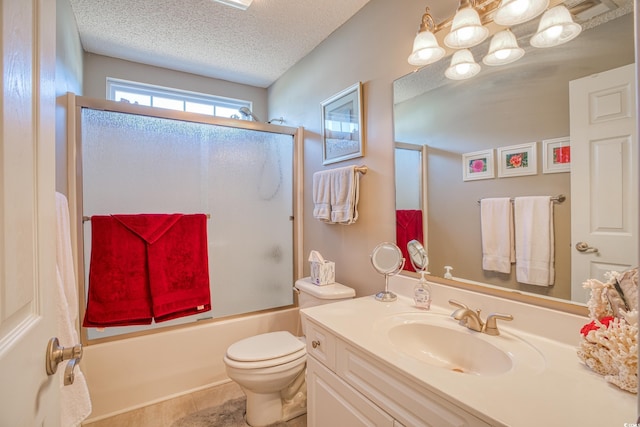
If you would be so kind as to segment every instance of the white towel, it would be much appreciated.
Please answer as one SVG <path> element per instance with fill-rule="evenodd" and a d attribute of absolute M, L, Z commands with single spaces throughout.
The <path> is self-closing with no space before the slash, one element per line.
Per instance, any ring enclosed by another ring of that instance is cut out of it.
<path fill-rule="evenodd" d="M 338 168 L 331 171 L 331 221 L 335 223 L 348 225 L 356 222 L 358 215 L 357 207 L 359 196 L 359 173 L 355 170 L 355 166 L 347 166 L 349 167 Z"/>
<path fill-rule="evenodd" d="M 329 223 L 334 223 L 347 225 L 355 223 L 358 218 L 358 213 L 357 206 L 359 199 L 359 175 L 354 165 L 330 170 L 317 172 L 313 173 L 313 200 L 314 204 L 313 215 L 316 219 Z"/>
<path fill-rule="evenodd" d="M 553 205 L 550 196 L 535 196 L 533 197 L 517 197 L 514 202 L 515 222 L 516 268 L 516 278 L 518 282 L 542 286 L 550 286 L 554 284 L 555 271 L 554 262 L 554 242 Z"/>
<path fill-rule="evenodd" d="M 331 222 L 331 176 L 329 171 L 324 171 L 320 172 L 313 173 L 313 185 L 312 189 L 314 206 L 313 213 L 314 218 L 326 222 Z"/>
<path fill-rule="evenodd" d="M 512 204 L 509 198 L 487 198 L 481 200 L 481 227 L 482 249 L 483 257 L 482 261 L 483 269 L 489 271 L 494 271 L 507 274 L 511 272 L 511 265 L 515 260 L 513 215 L 513 209 Z"/>
<path fill-rule="evenodd" d="M 77 330 L 78 322 L 78 298 L 71 246 L 68 203 L 66 197 L 60 193 L 56 193 L 57 230 L 56 234 L 57 294 L 57 312 L 58 338 L 62 347 L 72 347 L 80 342 Z M 74 370 L 74 383 L 68 386 L 64 386 L 64 373 L 67 361 L 58 366 L 58 374 L 60 378 L 60 414 L 62 427 L 79 426 L 83 420 L 88 417 L 92 409 L 89 393 L 85 377 L 78 364 Z"/>

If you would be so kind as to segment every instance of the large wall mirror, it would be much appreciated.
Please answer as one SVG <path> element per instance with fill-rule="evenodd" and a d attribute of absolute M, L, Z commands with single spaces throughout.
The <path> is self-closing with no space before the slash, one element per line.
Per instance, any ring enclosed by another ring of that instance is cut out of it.
<path fill-rule="evenodd" d="M 587 294 L 576 290 L 584 280 L 601 274 L 615 264 L 607 261 L 606 268 L 593 269 L 602 253 L 588 256 L 597 257 L 586 271 L 572 273 L 572 262 L 585 255 L 577 251 L 572 236 L 572 209 L 578 194 L 592 191 L 572 176 L 579 159 L 572 154 L 571 167 L 555 169 L 545 162 L 553 148 L 564 144 L 576 129 L 570 122 L 570 82 L 634 63 L 634 2 L 630 0 L 596 0 L 581 8 L 575 19 L 583 26 L 583 32 L 573 41 L 553 48 L 537 49 L 530 46 L 528 40 L 537 28 L 538 20 L 512 29 L 525 53 L 523 58 L 509 65 L 494 67 L 483 66 L 480 73 L 470 80 L 452 81 L 443 77 L 449 58 L 424 67 L 394 82 L 394 130 L 397 150 L 406 149 L 406 144 L 424 147 L 426 183 L 425 198 L 420 207 L 424 210 L 425 245 L 430 261 L 429 270 L 432 276 L 443 278 L 446 266 L 452 266 L 454 279 L 463 282 L 489 285 L 522 293 L 581 303 L 586 302 Z M 479 199 L 493 197 L 514 197 L 535 195 L 566 196 L 565 202 L 554 204 L 555 283 L 551 286 L 538 286 L 519 283 L 514 272 L 507 274 L 483 270 Z M 531 143 L 538 161 L 532 175 L 500 176 L 500 157 L 509 152 L 509 147 Z M 463 176 L 463 160 L 468 161 L 472 153 L 489 150 L 493 154 L 495 162 L 492 176 L 465 180 Z M 637 208 L 625 211 L 622 219 L 637 245 Z M 412 174 L 396 174 L 396 191 L 399 195 L 416 184 L 405 181 Z M 616 170 L 610 175 L 633 175 L 637 183 L 637 162 L 634 157 L 623 172 Z M 478 63 L 489 48 L 487 42 L 472 50 Z M 624 202 L 637 207 L 637 185 L 635 183 L 633 200 Z M 617 263 L 621 270 L 629 266 L 628 260 Z M 633 148 L 620 155 L 636 154 L 637 150 Z M 636 134 L 631 146 L 637 146 Z"/>

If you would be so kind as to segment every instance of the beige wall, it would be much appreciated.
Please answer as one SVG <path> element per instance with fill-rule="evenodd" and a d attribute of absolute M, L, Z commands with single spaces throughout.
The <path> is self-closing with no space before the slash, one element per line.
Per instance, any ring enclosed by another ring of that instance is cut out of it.
<path fill-rule="evenodd" d="M 373 294 L 384 287 L 384 279 L 374 271 L 369 260 L 369 255 L 378 242 L 395 241 L 395 201 L 393 151 L 394 147 L 393 133 L 392 86 L 393 80 L 413 70 L 406 61 L 425 6 L 422 0 L 405 0 L 400 7 L 398 2 L 386 0 L 372 0 L 356 15 L 287 72 L 269 88 L 269 111 L 271 116 L 284 116 L 286 126 L 305 126 L 304 171 L 304 254 L 314 249 L 336 263 L 336 280 L 355 288 L 358 296 Z M 320 102 L 358 81 L 364 84 L 365 157 L 326 166 L 322 165 Z M 313 172 L 350 164 L 363 164 L 369 166 L 369 172 L 361 178 L 359 210 L 359 219 L 355 224 L 346 226 L 324 224 L 312 218 L 313 207 L 311 185 Z M 310 273 L 307 264 L 305 274 Z"/>
<path fill-rule="evenodd" d="M 67 118 L 66 99 L 66 93 L 71 92 L 81 95 L 83 78 L 82 61 L 83 52 L 73 13 L 68 0 L 56 0 L 56 7 L 56 190 L 67 195 L 67 152 L 66 148 L 67 138 L 67 129 L 66 122 Z"/>

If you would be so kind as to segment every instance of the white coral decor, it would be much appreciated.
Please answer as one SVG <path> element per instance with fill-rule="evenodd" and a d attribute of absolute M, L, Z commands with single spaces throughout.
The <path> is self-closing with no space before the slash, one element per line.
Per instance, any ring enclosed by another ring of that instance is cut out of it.
<path fill-rule="evenodd" d="M 604 376 L 605 380 L 624 390 L 634 393 L 638 392 L 638 379 L 637 375 L 638 357 L 638 324 L 637 297 L 638 275 L 637 268 L 623 273 L 611 272 L 606 283 L 593 279 L 586 281 L 583 286 L 591 289 L 591 298 L 587 303 L 592 321 L 583 327 L 581 331 L 583 338 L 577 350 L 578 357 L 593 371 Z"/>

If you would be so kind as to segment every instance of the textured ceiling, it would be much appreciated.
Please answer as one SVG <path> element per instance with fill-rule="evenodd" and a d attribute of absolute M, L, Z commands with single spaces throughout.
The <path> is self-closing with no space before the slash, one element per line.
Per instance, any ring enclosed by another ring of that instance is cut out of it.
<path fill-rule="evenodd" d="M 77 22 L 84 51 L 185 72 L 266 88 L 363 7 L 370 0 L 254 0 L 250 8 L 244 11 L 209 0 L 70 0 Z"/>

